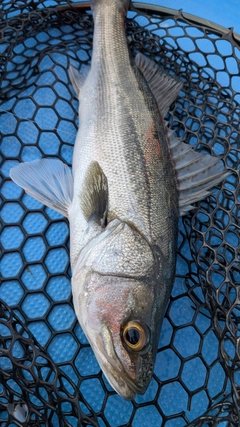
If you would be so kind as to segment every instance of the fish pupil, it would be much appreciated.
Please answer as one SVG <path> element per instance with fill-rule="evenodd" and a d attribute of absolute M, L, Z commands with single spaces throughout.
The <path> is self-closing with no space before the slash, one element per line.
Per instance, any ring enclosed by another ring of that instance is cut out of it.
<path fill-rule="evenodd" d="M 140 334 L 138 330 L 134 328 L 130 328 L 130 330 L 129 328 L 126 334 L 126 339 L 131 345 L 135 345 L 139 342 L 140 338 Z"/>

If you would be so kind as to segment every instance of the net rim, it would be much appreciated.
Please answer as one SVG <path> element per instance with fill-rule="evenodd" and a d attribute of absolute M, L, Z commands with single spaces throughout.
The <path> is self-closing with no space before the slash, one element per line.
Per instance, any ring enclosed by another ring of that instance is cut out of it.
<path fill-rule="evenodd" d="M 131 2 L 130 6 L 130 10 L 134 10 L 144 12 L 149 15 L 150 15 L 154 12 L 163 16 L 172 16 L 176 18 L 178 16 L 188 21 L 192 24 L 196 24 L 201 26 L 208 30 L 213 30 L 218 35 L 231 35 L 236 44 L 240 47 L 240 34 L 234 31 L 233 27 L 228 28 L 218 24 L 210 20 L 199 17 L 196 15 L 185 12 L 181 9 L 177 9 L 165 7 L 147 3 L 137 2 Z M 68 9 L 69 7 L 74 9 L 78 8 L 87 9 L 91 9 L 90 2 L 84 2 L 69 3 L 69 1 L 66 5 L 55 8 L 60 11 Z"/>

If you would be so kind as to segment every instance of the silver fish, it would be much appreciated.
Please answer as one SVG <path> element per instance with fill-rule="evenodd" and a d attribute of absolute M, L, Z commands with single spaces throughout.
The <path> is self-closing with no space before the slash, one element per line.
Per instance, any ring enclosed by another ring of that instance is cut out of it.
<path fill-rule="evenodd" d="M 18 165 L 11 170 L 11 178 L 29 194 L 67 217 L 70 225 L 70 250 L 72 270 L 72 287 L 74 307 L 79 321 L 90 343 L 98 361 L 110 384 L 124 399 L 133 399 L 136 394 L 144 394 L 151 379 L 157 350 L 161 325 L 174 280 L 179 216 L 193 208 L 192 204 L 208 195 L 208 189 L 223 180 L 228 174 L 218 158 L 198 153 L 190 146 L 175 137 L 164 121 L 164 117 L 181 89 L 182 83 L 165 74 L 151 59 L 139 53 L 134 61 L 130 58 L 124 27 L 124 19 L 130 0 L 91 0 L 94 22 L 94 40 L 91 67 L 86 77 L 70 66 L 69 75 L 80 102 L 79 111 L 80 124 L 74 149 L 72 171 L 58 159 L 44 159 Z"/>

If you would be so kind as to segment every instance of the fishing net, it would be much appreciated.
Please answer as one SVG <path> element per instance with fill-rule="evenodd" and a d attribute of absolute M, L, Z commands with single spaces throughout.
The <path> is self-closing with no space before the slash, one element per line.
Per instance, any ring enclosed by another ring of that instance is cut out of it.
<path fill-rule="evenodd" d="M 75 8 L 74 2 L 56 1 L 3 0 L 0 5 L 0 57 L 1 102 L 0 106 L 1 154 L 1 238 L 2 256 L 1 260 L 0 351 L 0 427 L 15 426 L 100 426 L 166 427 L 199 426 L 240 426 L 240 376 L 239 323 L 240 319 L 239 292 L 240 277 L 239 240 L 240 196 L 239 181 L 240 146 L 239 125 L 240 78 L 239 73 L 240 45 L 238 37 L 231 31 L 181 13 L 155 7 L 131 9 L 128 14 L 127 31 L 129 46 L 133 55 L 140 51 L 152 58 L 171 74 L 179 76 L 185 84 L 178 99 L 171 109 L 167 118 L 175 133 L 199 151 L 211 153 L 224 161 L 231 174 L 222 185 L 215 188 L 210 196 L 196 205 L 196 210 L 179 221 L 178 257 L 175 283 L 163 323 L 153 379 L 146 393 L 127 403 L 113 391 L 100 370 L 92 351 L 76 319 L 72 304 L 70 282 L 68 222 L 60 215 L 31 198 L 9 179 L 9 169 L 21 161 L 29 161 L 44 157 L 58 157 L 70 166 L 78 122 L 77 112 L 78 104 L 66 73 L 70 63 L 79 69 L 90 63 L 93 35 L 92 15 L 88 7 Z"/>

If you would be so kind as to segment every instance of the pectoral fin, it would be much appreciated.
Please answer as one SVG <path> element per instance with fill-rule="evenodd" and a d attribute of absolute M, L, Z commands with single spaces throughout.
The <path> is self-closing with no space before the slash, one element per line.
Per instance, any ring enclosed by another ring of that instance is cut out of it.
<path fill-rule="evenodd" d="M 87 221 L 93 220 L 99 224 L 103 227 L 105 224 L 107 215 L 108 207 L 108 184 L 107 179 L 103 171 L 98 162 L 92 162 L 89 167 L 85 177 L 83 188 L 80 195 L 80 205 L 83 213 Z"/>
<path fill-rule="evenodd" d="M 42 203 L 62 214 L 63 216 L 68 217 L 68 208 L 71 203 L 73 195 L 73 181 L 71 171 L 69 167 L 61 161 L 57 159 L 42 159 L 20 164 L 11 169 L 10 174 L 11 179 L 18 185 L 24 189 L 27 193 Z"/>

